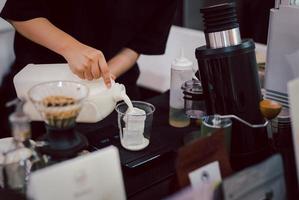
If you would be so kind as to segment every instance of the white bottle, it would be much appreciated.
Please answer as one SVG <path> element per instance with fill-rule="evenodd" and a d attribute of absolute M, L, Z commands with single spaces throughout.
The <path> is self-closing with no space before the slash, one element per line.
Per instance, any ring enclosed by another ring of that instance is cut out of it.
<path fill-rule="evenodd" d="M 176 127 L 185 127 L 189 125 L 190 124 L 190 120 L 185 114 L 184 109 L 184 105 L 183 92 L 181 88 L 182 84 L 186 81 L 191 80 L 193 75 L 193 64 L 191 61 L 184 57 L 184 54 L 182 49 L 180 57 L 175 59 L 172 64 L 171 69 L 171 75 L 170 96 L 170 102 L 169 123 L 170 125 Z"/>
<path fill-rule="evenodd" d="M 31 136 L 31 132 L 30 121 L 29 117 L 23 112 L 23 106 L 25 102 L 21 100 L 17 99 L 6 104 L 9 106 L 16 105 L 16 111 L 9 116 L 9 121 L 11 125 L 12 133 L 12 143 L 11 148 L 5 154 L 4 167 L 5 183 L 6 181 L 5 187 L 15 190 L 19 192 L 26 192 L 26 187 L 27 181 L 31 172 L 39 169 L 45 167 L 45 161 L 36 149 L 34 143 L 30 140 Z"/>

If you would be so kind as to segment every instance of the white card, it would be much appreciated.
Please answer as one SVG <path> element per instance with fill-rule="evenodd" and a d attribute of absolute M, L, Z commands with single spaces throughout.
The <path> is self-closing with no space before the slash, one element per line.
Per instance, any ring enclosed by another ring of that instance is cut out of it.
<path fill-rule="evenodd" d="M 192 188 L 200 189 L 201 188 L 207 188 L 207 184 L 210 188 L 211 187 L 214 189 L 221 181 L 221 175 L 218 161 L 215 161 L 189 173 L 189 177 L 191 184 Z"/>
<path fill-rule="evenodd" d="M 27 194 L 29 199 L 38 200 L 93 200 L 97 199 L 102 200 L 111 199 L 124 200 L 126 199 L 119 157 L 117 148 L 111 146 L 95 152 L 53 165 L 35 172 L 30 175 Z"/>
<path fill-rule="evenodd" d="M 288 92 L 290 104 L 290 110 L 292 122 L 293 142 L 296 160 L 297 171 L 298 181 L 299 179 L 299 79 L 295 79 L 297 80 L 290 81 L 288 84 Z"/>

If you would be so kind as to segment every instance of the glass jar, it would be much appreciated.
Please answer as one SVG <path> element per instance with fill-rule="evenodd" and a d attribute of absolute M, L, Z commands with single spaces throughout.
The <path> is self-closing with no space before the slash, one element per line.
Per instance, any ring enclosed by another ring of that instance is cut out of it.
<path fill-rule="evenodd" d="M 204 99 L 202 86 L 200 81 L 198 80 L 193 79 L 188 81 L 187 81 L 182 85 L 181 89 L 183 90 L 184 98 L 184 105 L 185 113 L 189 118 L 194 119 L 201 119 L 205 114 L 205 103 Z"/>

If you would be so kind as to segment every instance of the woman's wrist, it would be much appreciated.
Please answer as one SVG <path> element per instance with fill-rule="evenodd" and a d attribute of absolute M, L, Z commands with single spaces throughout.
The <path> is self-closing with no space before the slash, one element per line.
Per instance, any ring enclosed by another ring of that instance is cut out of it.
<path fill-rule="evenodd" d="M 110 69 L 110 72 L 117 78 L 123 74 L 131 68 L 136 62 L 139 56 L 139 54 L 132 50 L 127 48 L 124 48 L 120 53 L 115 56 L 110 60 L 109 59 L 108 65 Z"/>
<path fill-rule="evenodd" d="M 82 45 L 80 42 L 70 36 L 66 36 L 68 37 L 64 39 L 63 42 L 60 43 L 57 48 L 56 52 L 65 58 L 67 58 L 71 51 L 73 51 L 73 49 L 77 48 Z"/>

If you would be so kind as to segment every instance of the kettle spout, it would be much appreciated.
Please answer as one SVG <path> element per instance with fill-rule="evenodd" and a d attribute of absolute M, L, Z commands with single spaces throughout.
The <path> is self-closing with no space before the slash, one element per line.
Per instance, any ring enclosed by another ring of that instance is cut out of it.
<path fill-rule="evenodd" d="M 126 90 L 124 85 L 123 84 L 115 83 L 114 83 L 110 89 L 111 92 L 114 100 L 117 102 L 123 100 L 123 96 L 126 94 Z"/>

